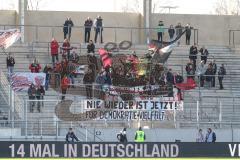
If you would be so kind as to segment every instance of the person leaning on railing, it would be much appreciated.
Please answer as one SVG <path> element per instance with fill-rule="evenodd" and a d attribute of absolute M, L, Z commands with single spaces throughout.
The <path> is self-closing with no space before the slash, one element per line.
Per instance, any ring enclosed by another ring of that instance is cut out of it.
<path fill-rule="evenodd" d="M 158 28 L 157 26 L 157 31 L 158 41 L 162 42 L 163 40 L 164 29 L 164 25 L 163 21 L 159 21 Z"/>
<path fill-rule="evenodd" d="M 71 29 L 74 25 L 70 17 L 68 18 L 67 19 L 64 24 L 63 26 L 64 38 L 65 40 L 67 37 L 70 41 L 71 35 Z M 68 34 L 68 37 L 67 36 Z"/>
<path fill-rule="evenodd" d="M 91 28 L 93 24 L 93 22 L 90 17 L 88 17 L 85 22 L 84 24 L 85 30 L 85 43 L 88 43 L 90 38 Z"/>
<path fill-rule="evenodd" d="M 100 15 L 98 15 L 94 22 L 95 37 L 94 39 L 96 44 L 97 43 L 97 39 L 99 34 L 100 34 L 100 42 L 103 43 L 103 38 L 102 34 L 103 30 L 103 20 Z"/>

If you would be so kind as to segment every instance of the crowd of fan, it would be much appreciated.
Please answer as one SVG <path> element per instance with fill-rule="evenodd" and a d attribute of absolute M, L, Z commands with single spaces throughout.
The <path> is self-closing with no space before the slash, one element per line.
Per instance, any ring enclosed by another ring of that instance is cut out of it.
<path fill-rule="evenodd" d="M 173 39 L 175 35 L 178 36 L 182 34 L 184 29 L 185 31 L 186 29 L 185 37 L 186 35 L 186 45 L 190 45 L 191 33 L 193 29 L 194 28 L 189 25 L 191 24 L 187 24 L 185 27 L 180 24 L 182 23 L 178 23 L 175 27 L 171 24 L 169 28 L 166 28 L 164 25 L 163 21 L 159 21 L 158 25 L 157 32 L 158 41 L 163 42 L 163 37 L 166 29 L 167 31 L 171 42 L 172 40 L 173 42 Z M 180 45 L 180 41 L 178 41 L 178 45 Z"/>
<path fill-rule="evenodd" d="M 98 16 L 94 22 L 88 17 L 84 23 L 85 29 L 85 43 L 88 43 L 87 48 L 87 61 L 88 69 L 84 72 L 83 82 L 86 88 L 86 94 L 87 98 L 92 98 L 93 84 L 95 81 L 98 85 L 98 89 L 102 91 L 104 90 L 104 86 L 113 84 L 119 86 L 134 86 L 145 85 L 152 86 L 150 85 L 174 86 L 175 84 L 183 82 L 183 77 L 177 73 L 173 73 L 171 69 L 164 71 L 163 66 L 156 64 L 150 72 L 148 76 L 139 76 L 137 65 L 142 63 L 134 51 L 132 55 L 127 55 L 123 62 L 120 58 L 119 60 L 121 64 L 119 65 L 114 64 L 114 67 L 98 67 L 97 59 L 95 55 L 95 46 L 93 42 L 90 38 L 91 28 L 94 27 L 95 33 L 94 41 L 97 42 L 98 35 L 100 35 L 101 44 L 102 41 L 103 22 L 101 16 Z M 58 41 L 54 38 L 52 39 L 50 47 L 51 49 L 52 65 L 46 65 L 43 70 L 46 75 L 46 80 L 45 87 L 31 85 L 28 90 L 28 95 L 30 100 L 43 100 L 45 92 L 49 87 L 50 79 L 54 79 L 56 86 L 61 86 L 62 96 L 62 100 L 65 100 L 65 95 L 69 86 L 74 87 L 74 79 L 76 75 L 74 72 L 77 64 L 80 59 L 79 55 L 75 51 L 76 48 L 71 46 L 70 42 L 71 34 L 71 29 L 74 25 L 70 17 L 66 19 L 63 29 L 64 35 L 64 40 L 61 46 L 60 46 Z M 207 61 L 209 54 L 207 49 L 204 47 L 198 50 L 196 43 L 190 49 L 189 57 L 190 61 L 186 66 L 187 78 L 195 79 L 196 74 L 199 80 L 200 87 L 203 87 L 205 83 L 207 87 L 215 87 L 215 78 L 217 73 L 219 81 L 220 89 L 223 89 L 222 79 L 226 73 L 226 70 L 223 63 L 217 72 L 217 66 L 214 60 L 207 65 Z M 175 28 L 171 24 L 168 30 L 170 41 L 172 41 L 176 32 L 176 36 L 182 34 L 184 28 L 186 31 L 186 44 L 190 45 L 191 30 L 193 29 L 189 24 L 183 28 L 179 22 Z M 33 73 L 41 73 L 42 67 L 35 58 L 33 62 L 29 66 L 29 70 Z M 9 76 L 10 77 L 13 72 L 13 68 L 15 61 L 13 57 L 9 54 L 7 58 L 7 65 Z M 163 42 L 163 35 L 165 31 L 164 25 L 162 21 L 159 21 L 157 32 L 158 32 L 158 41 Z M 149 54 L 146 54 L 144 58 L 146 64 L 149 64 L 150 60 Z M 201 52 L 201 61 L 197 66 L 197 56 L 198 52 Z M 35 105 L 35 101 L 32 101 L 30 107 L 30 111 L 32 111 Z M 37 105 L 38 112 L 40 112 L 41 103 L 39 103 L 44 101 L 39 101 Z M 180 93 L 180 99 L 182 99 L 180 88 L 177 93 Z M 105 93 L 101 92 L 101 97 L 103 97 Z M 174 95 L 171 92 L 169 96 Z M 148 70 L 149 66 L 144 69 Z M 61 61 L 59 56 L 59 55 L 61 55 Z"/>
<path fill-rule="evenodd" d="M 222 80 L 223 82 L 224 75 L 226 75 L 226 70 L 223 63 L 217 70 L 217 65 L 215 60 L 213 60 L 209 63 L 207 65 L 207 61 L 209 54 L 208 50 L 203 46 L 199 51 L 196 44 L 192 45 L 194 46 L 191 46 L 189 54 L 189 64 L 188 62 L 185 69 L 187 73 L 187 77 L 192 79 L 195 80 L 195 74 L 198 78 L 200 87 L 204 87 L 205 86 L 209 88 L 214 87 L 215 87 L 215 80 L 217 76 L 218 78 L 220 87 L 219 85 L 219 88 L 224 90 Z M 202 53 L 201 54 L 201 60 L 199 64 L 197 65 L 196 66 L 198 52 Z"/>

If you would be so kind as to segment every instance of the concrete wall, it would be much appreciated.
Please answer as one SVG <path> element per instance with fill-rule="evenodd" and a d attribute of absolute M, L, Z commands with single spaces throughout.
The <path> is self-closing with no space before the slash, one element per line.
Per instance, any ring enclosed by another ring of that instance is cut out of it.
<path fill-rule="evenodd" d="M 40 41 L 48 41 L 51 39 L 52 35 L 59 40 L 63 41 L 63 24 L 67 17 L 71 17 L 72 20 L 75 26 L 83 26 L 85 21 L 88 16 L 94 20 L 99 13 L 91 12 L 77 12 L 49 11 L 27 11 L 25 25 L 35 25 L 60 26 L 58 27 L 48 28 L 42 27 L 38 27 L 37 38 Z M 140 15 L 133 13 L 115 13 L 105 12 L 100 14 L 103 19 L 104 27 L 139 27 L 140 23 Z M 103 32 L 103 41 L 105 42 L 114 41 L 119 42 L 123 40 L 131 40 L 131 34 L 130 30 L 122 29 L 115 30 L 111 28 L 105 28 Z M 71 41 L 76 42 L 84 42 L 84 32 L 83 28 L 72 28 L 72 36 Z M 28 27 L 26 35 L 28 39 L 35 38 L 36 34 L 35 35 L 36 28 L 32 27 Z M 136 42 L 139 40 L 139 30 L 133 30 L 132 33 L 133 41 Z M 94 37 L 94 33 L 92 29 L 91 35 L 91 39 L 95 38 Z M 114 38 L 116 34 L 116 39 Z"/>
<path fill-rule="evenodd" d="M 179 21 L 184 25 L 190 23 L 193 27 L 198 29 L 199 44 L 220 45 L 228 45 L 229 39 L 229 29 L 240 29 L 240 25 L 239 24 L 240 20 L 240 16 L 229 16 L 207 15 L 162 14 L 152 14 L 151 20 L 152 18 L 151 27 L 153 28 L 157 27 L 158 21 L 163 20 L 166 27 L 169 27 L 171 23 L 175 26 Z M 77 12 L 55 11 L 27 11 L 25 18 L 25 25 L 37 25 L 40 27 L 31 27 L 29 26 L 25 28 L 26 33 L 25 35 L 27 41 L 31 41 L 36 39 L 39 41 L 49 41 L 53 35 L 55 37 L 62 42 L 63 37 L 62 26 L 66 18 L 67 17 L 71 17 L 76 27 L 84 25 L 84 21 L 88 16 L 94 19 L 99 13 L 95 12 Z M 123 40 L 131 40 L 135 43 L 144 42 L 144 30 L 135 29 L 131 30 L 123 29 L 118 29 L 106 28 L 109 27 L 143 27 L 143 18 L 140 14 L 134 13 L 119 13 L 103 12 L 105 13 L 100 13 L 102 17 L 104 21 L 104 26 L 106 27 L 103 32 L 104 42 L 114 41 L 119 42 Z M 17 16 L 15 11 L 0 11 L 0 25 L 7 24 L 12 25 L 16 24 Z M 84 32 L 82 28 L 73 28 L 72 35 L 72 42 L 83 42 L 84 36 Z M 240 45 L 240 32 L 235 32 L 235 43 Z M 155 39 L 157 38 L 155 28 L 151 33 L 151 37 Z M 58 27 L 48 28 L 39 26 L 46 26 L 60 26 Z M 169 39 L 167 31 L 165 35 L 165 40 Z M 91 39 L 95 38 L 94 37 L 94 33 L 92 30 Z M 186 40 L 183 36 L 182 43 Z M 192 35 L 192 44 L 193 42 L 193 33 Z"/>
<path fill-rule="evenodd" d="M 13 138 L 21 135 L 21 128 L 12 128 L 14 129 L 10 128 L 1 128 L 0 131 L 0 138 L 8 138 L 12 137 Z"/>
<path fill-rule="evenodd" d="M 0 25 L 14 25 L 16 24 L 16 11 L 6 10 L 7 11 L 3 10 L 0 10 L 0 16 L 1 14 L 0 19 Z M 0 29 L 5 29 L 3 28 L 5 27 L 1 26 Z M 8 26 L 8 27 L 6 29 L 10 27 Z"/>
<path fill-rule="evenodd" d="M 229 16 L 207 15 L 201 15 L 179 14 L 153 14 L 152 16 L 152 20 L 151 27 L 154 27 L 153 28 L 157 26 L 159 20 L 163 20 L 166 27 L 169 27 L 171 23 L 175 26 L 179 21 L 184 26 L 188 23 L 189 23 L 195 28 L 199 29 L 199 43 L 201 44 L 222 45 L 228 45 L 229 40 L 228 35 L 229 37 L 229 29 L 240 29 L 240 25 L 239 24 L 240 20 L 240 16 Z M 165 39 L 168 39 L 168 33 L 165 34 Z M 236 32 L 235 37 L 239 37 L 240 33 L 238 35 Z M 182 37 L 185 39 L 181 41 L 184 42 L 186 37 Z M 240 38 L 239 38 L 235 41 L 239 41 Z M 193 33 L 191 39 L 193 40 Z M 156 34 L 152 35 L 156 37 Z"/>
<path fill-rule="evenodd" d="M 162 129 L 156 128 L 158 129 L 144 129 L 146 136 L 146 141 L 149 142 L 175 142 L 175 140 L 181 140 L 181 142 L 196 142 L 197 134 L 198 130 L 196 129 Z M 216 134 L 217 140 L 217 142 L 239 142 L 240 140 L 240 129 L 232 129 L 234 130 L 228 129 L 213 129 Z M 114 141 L 112 142 L 117 141 L 116 135 L 118 134 L 121 129 L 99 129 L 99 128 L 95 130 L 101 135 L 97 135 L 103 140 L 109 142 Z M 129 142 L 133 142 L 136 130 L 137 129 L 127 129 L 127 137 Z M 86 139 L 77 132 L 80 131 L 85 134 L 85 129 L 77 129 L 79 130 L 75 130 L 75 132 L 78 136 L 80 139 L 84 140 Z M 64 130 L 60 130 L 60 135 L 63 136 L 67 133 L 67 130 L 62 129 Z M 89 139 L 93 141 L 93 134 L 88 134 Z M 204 135 L 205 137 L 206 131 L 207 130 L 203 130 Z M 97 137 L 95 141 L 98 141 Z"/>

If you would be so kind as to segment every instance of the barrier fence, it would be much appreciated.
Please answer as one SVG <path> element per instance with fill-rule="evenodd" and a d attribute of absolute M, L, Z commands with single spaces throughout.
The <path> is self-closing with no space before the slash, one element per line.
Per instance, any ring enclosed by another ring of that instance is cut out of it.
<path fill-rule="evenodd" d="M 132 43 L 139 44 L 145 44 L 147 43 L 147 39 L 157 39 L 157 28 L 149 28 L 127 27 L 118 27 L 104 26 L 103 29 L 102 33 L 103 37 L 103 42 L 119 42 L 125 40 L 131 41 Z M 54 37 L 58 40 L 64 39 L 63 30 L 63 26 L 51 26 L 29 25 L 2 25 L 1 24 L 0 29 L 7 29 L 24 27 L 24 30 L 25 34 L 24 34 L 26 42 L 48 42 L 50 41 L 52 37 Z M 84 43 L 85 36 L 84 32 L 86 27 L 82 26 L 74 26 L 71 30 L 71 42 Z M 192 30 L 192 34 L 191 43 L 197 43 L 198 45 L 198 29 L 190 29 Z M 91 34 L 90 39 L 94 40 L 95 32 L 93 27 L 91 30 Z M 168 34 L 164 34 L 164 38 L 165 42 L 170 40 Z M 146 30 L 150 32 L 149 37 L 145 37 Z M 97 42 L 100 42 L 100 36 L 98 36 L 98 38 Z M 165 28 L 165 32 L 167 33 L 168 28 Z"/>

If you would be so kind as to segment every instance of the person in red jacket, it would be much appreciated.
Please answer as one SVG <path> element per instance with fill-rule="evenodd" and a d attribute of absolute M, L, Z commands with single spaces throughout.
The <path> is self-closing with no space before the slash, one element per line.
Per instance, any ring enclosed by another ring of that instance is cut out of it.
<path fill-rule="evenodd" d="M 61 81 L 61 85 L 62 95 L 62 100 L 66 99 L 65 98 L 65 95 L 70 83 L 70 82 L 67 76 L 65 74 Z"/>
<path fill-rule="evenodd" d="M 58 63 L 58 51 L 59 45 L 55 38 L 53 38 L 51 42 L 51 52 L 53 67 L 55 64 L 55 59 Z"/>
<path fill-rule="evenodd" d="M 70 50 L 72 50 L 72 46 L 71 48 L 70 43 L 68 39 L 65 39 L 63 43 L 61 48 L 62 50 L 62 54 L 63 58 L 66 58 L 66 55 L 68 60 L 70 59 Z"/>
<path fill-rule="evenodd" d="M 40 69 L 41 71 L 41 65 L 36 61 L 38 60 L 34 59 L 33 63 L 29 65 L 29 68 L 32 73 L 39 73 Z"/>

